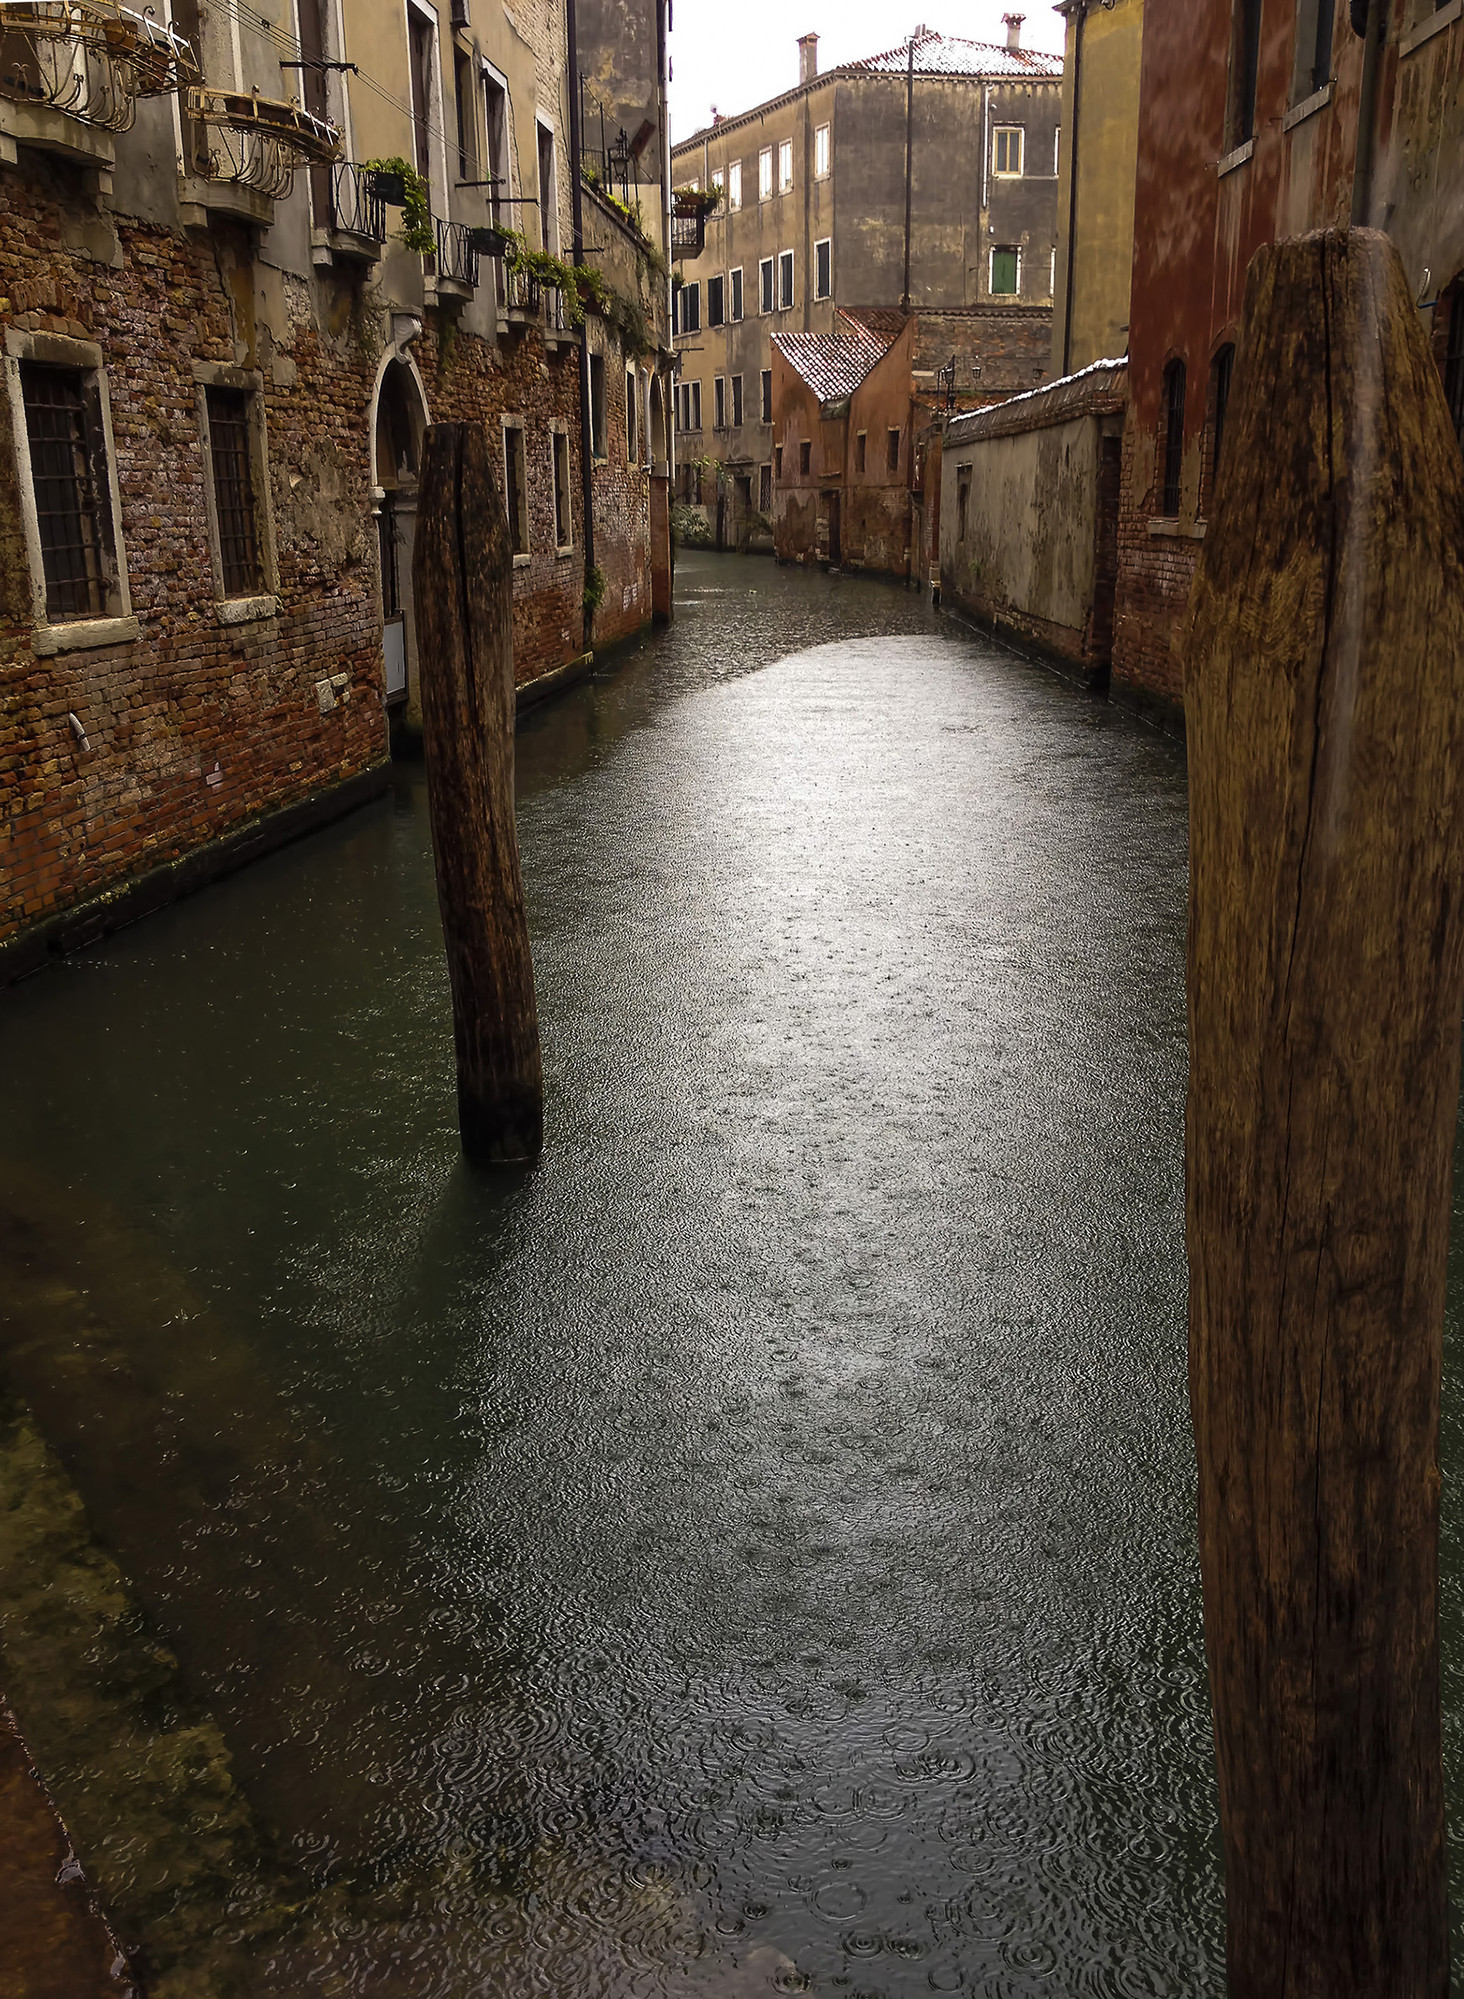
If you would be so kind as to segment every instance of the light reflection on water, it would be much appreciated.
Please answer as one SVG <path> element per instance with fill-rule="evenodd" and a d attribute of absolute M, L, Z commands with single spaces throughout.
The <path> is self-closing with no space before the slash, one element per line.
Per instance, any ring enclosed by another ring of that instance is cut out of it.
<path fill-rule="evenodd" d="M 457 1154 L 446 997 L 421 780 L 405 773 L 392 799 L 0 999 L 1 1152 L 89 1301 L 61 1347 L 43 1292 L 8 1329 L 10 1369 L 232 1749 L 236 1773 L 294 1865 L 343 1891 L 291 1947 L 240 1972 L 242 1992 L 602 1994 L 1219 1993 L 1222 1931 L 1185 1390 L 1182 1204 L 1184 786 L 1177 746 L 883 588 L 702 556 L 683 563 L 678 626 L 520 737 L 521 829 L 545 1047 L 549 1148 L 533 1175 L 475 1175 Z M 1459 1620 L 1451 1534 L 1448 1657 Z M 1452 1399 L 1445 1466 L 1461 1460 Z"/>

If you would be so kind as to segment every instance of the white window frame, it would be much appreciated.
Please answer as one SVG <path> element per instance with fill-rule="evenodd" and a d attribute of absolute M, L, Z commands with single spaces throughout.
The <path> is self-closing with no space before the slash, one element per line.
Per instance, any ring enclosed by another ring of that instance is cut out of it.
<path fill-rule="evenodd" d="M 739 266 L 731 269 L 728 274 L 727 323 L 732 324 L 740 323 L 744 317 L 745 301 L 744 293 L 745 289 L 743 267 Z M 738 310 L 734 312 L 730 309 L 735 298 Z"/>
<path fill-rule="evenodd" d="M 138 638 L 139 624 L 132 612 L 123 533 L 121 503 L 106 370 L 101 346 L 65 336 L 29 332 L 12 326 L 5 329 L 5 370 L 10 402 L 24 536 L 30 573 L 33 628 L 32 651 L 43 656 L 76 649 L 126 643 Z M 107 615 L 52 623 L 47 614 L 45 574 L 20 373 L 23 361 L 81 372 L 95 398 L 106 461 L 111 570 L 106 582 Z"/>
<path fill-rule="evenodd" d="M 730 377 L 731 403 L 729 414 L 729 427 L 735 429 L 742 428 L 745 417 L 744 376 L 739 373 Z"/>
<path fill-rule="evenodd" d="M 992 244 L 989 251 L 988 268 L 988 295 L 992 297 L 1015 298 L 1020 296 L 1022 275 L 1023 253 L 1020 245 L 1004 244 Z M 997 293 L 994 287 L 994 259 L 996 255 L 1007 251 L 1014 251 L 1016 258 L 1016 278 L 1014 290 Z"/>
<path fill-rule="evenodd" d="M 777 286 L 776 256 L 761 259 L 759 265 L 759 316 L 769 315 L 776 310 Z"/>
<path fill-rule="evenodd" d="M 814 264 L 815 300 L 822 301 L 832 298 L 832 245 L 831 236 L 816 240 L 814 247 Z M 820 250 L 827 250 L 828 283 L 826 289 L 819 289 L 820 268 L 819 255 Z"/>
<path fill-rule="evenodd" d="M 442 46 L 441 25 L 436 7 L 423 0 L 405 0 L 406 16 L 415 15 L 430 26 L 432 31 L 428 145 L 433 172 L 429 177 L 441 208 L 434 202 L 434 211 L 446 215 L 451 213 L 447 159 L 447 127 L 442 79 Z M 231 13 L 235 35 L 238 35 L 238 16 Z M 405 91 L 409 103 L 411 94 L 409 78 Z"/>
<path fill-rule="evenodd" d="M 729 213 L 741 212 L 742 204 L 742 161 L 738 160 L 730 163 L 728 169 L 727 196 L 726 204 Z"/>
<path fill-rule="evenodd" d="M 1006 179 L 1020 178 L 1024 176 L 1025 155 L 1025 127 L 1021 125 L 994 125 L 992 136 L 992 164 L 991 169 L 993 178 Z M 1015 169 L 997 167 L 1000 140 L 1013 134 L 1017 134 L 1017 165 Z"/>
<path fill-rule="evenodd" d="M 702 331 L 701 300 L 701 285 L 699 280 L 692 280 L 681 285 L 676 292 L 676 330 L 678 334 L 696 333 Z M 695 324 L 688 326 L 683 301 L 689 296 L 695 298 L 696 304 Z"/>
<path fill-rule="evenodd" d="M 796 263 L 795 252 L 791 249 L 778 252 L 777 289 L 777 311 L 793 310 L 796 305 Z M 788 274 L 787 294 L 785 299 L 783 279 L 785 267 Z"/>
<path fill-rule="evenodd" d="M 712 189 L 725 191 L 725 170 L 719 167 L 712 170 L 710 177 L 710 184 Z"/>
<path fill-rule="evenodd" d="M 759 153 L 758 186 L 759 202 L 765 202 L 771 199 L 773 194 L 773 147 L 761 148 Z"/>
<path fill-rule="evenodd" d="M 205 503 L 215 601 L 221 623 L 243 623 L 276 615 L 280 612 L 279 581 L 270 490 L 267 428 L 261 372 L 223 364 L 198 362 L 191 364 L 203 461 Z M 264 590 L 233 598 L 225 595 L 207 395 L 209 387 L 233 389 L 247 395 L 250 463 L 255 526 Z"/>
<path fill-rule="evenodd" d="M 794 183 L 793 152 L 793 142 L 791 138 L 778 142 L 777 153 L 777 192 L 781 194 L 792 190 Z"/>
<path fill-rule="evenodd" d="M 816 179 L 827 179 L 831 171 L 831 127 L 828 123 L 815 127 L 814 170 Z"/>
<path fill-rule="evenodd" d="M 560 241 L 558 206 L 560 170 L 560 155 L 555 124 L 552 117 L 535 107 L 535 159 L 536 189 L 539 199 L 539 217 L 541 245 L 546 254 L 558 257 Z M 547 133 L 551 143 L 553 201 L 546 204 L 540 169 L 540 149 L 539 138 L 541 133 Z M 546 207 L 552 219 L 552 240 L 545 227 Z"/>

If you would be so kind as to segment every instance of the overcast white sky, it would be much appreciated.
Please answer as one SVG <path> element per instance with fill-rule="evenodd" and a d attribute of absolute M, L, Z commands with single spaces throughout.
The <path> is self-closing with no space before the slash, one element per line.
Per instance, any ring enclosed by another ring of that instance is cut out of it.
<path fill-rule="evenodd" d="M 905 40 L 916 25 L 978 41 L 1005 43 L 1004 11 L 1024 11 L 1023 44 L 1061 54 L 1063 44 L 1062 19 L 1046 0 L 896 0 L 894 7 L 889 0 L 674 0 L 671 102 L 672 140 L 679 141 L 709 122 L 712 105 L 730 117 L 797 85 L 797 38 L 807 32 L 818 32 L 820 69 L 881 52 Z"/>

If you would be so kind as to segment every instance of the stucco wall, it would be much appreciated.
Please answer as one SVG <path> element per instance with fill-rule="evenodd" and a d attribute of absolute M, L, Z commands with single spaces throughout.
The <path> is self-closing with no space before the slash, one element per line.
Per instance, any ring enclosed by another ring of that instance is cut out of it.
<path fill-rule="evenodd" d="M 1058 199 L 1059 242 L 1052 328 L 1052 372 L 1054 377 L 1127 352 L 1134 216 L 1134 196 L 1144 11 L 1144 0 L 1117 0 L 1114 8 L 1089 8 L 1082 20 L 1080 63 L 1075 65 L 1079 30 L 1077 13 L 1068 15 L 1063 80 L 1063 154 Z M 1074 162 L 1079 168 L 1074 238 L 1069 243 Z M 1072 325 L 1067 331 L 1068 258 L 1072 258 Z M 1081 95 L 1074 118 L 1075 69 L 1081 67 Z"/>
<path fill-rule="evenodd" d="M 1062 425 L 960 445 L 947 442 L 941 461 L 940 541 L 942 594 L 993 621 L 1008 623 L 1075 660 L 1082 658 L 1093 597 L 1101 424 L 1094 417 L 1082 417 Z M 963 469 L 971 475 L 963 539 L 958 496 Z"/>

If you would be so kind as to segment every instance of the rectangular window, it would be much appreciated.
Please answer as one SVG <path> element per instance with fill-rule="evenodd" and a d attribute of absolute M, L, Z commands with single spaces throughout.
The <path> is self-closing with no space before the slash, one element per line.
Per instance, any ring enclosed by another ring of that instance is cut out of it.
<path fill-rule="evenodd" d="M 634 368 L 626 370 L 625 379 L 626 407 L 626 441 L 627 463 L 633 466 L 638 463 L 638 445 L 639 419 L 637 384 Z"/>
<path fill-rule="evenodd" d="M 786 251 L 779 254 L 778 262 L 779 310 L 789 310 L 794 305 L 794 252 Z"/>
<path fill-rule="evenodd" d="M 830 127 L 826 124 L 815 128 L 815 174 L 818 179 L 826 178 L 830 170 Z"/>
<path fill-rule="evenodd" d="M 525 441 L 525 431 L 520 425 L 504 424 L 504 486 L 511 550 L 514 555 L 528 555 L 529 549 Z"/>
<path fill-rule="evenodd" d="M 731 162 L 728 168 L 727 195 L 727 205 L 729 212 L 739 212 L 742 206 L 742 165 L 740 161 Z"/>
<path fill-rule="evenodd" d="M 541 122 L 537 125 L 538 143 L 538 167 L 539 225 L 542 249 L 553 256 L 558 250 L 557 185 L 555 167 L 555 140 L 553 130 Z"/>
<path fill-rule="evenodd" d="M 1225 425 L 1232 383 L 1235 348 L 1233 344 L 1226 344 L 1215 357 L 1212 369 L 1213 423 L 1212 478 L 1218 473 Z"/>
<path fill-rule="evenodd" d="M 801 477 L 808 477 L 811 470 L 811 440 L 802 440 L 799 445 L 799 472 Z"/>
<path fill-rule="evenodd" d="M 463 181 L 477 179 L 476 140 L 470 58 L 460 49 L 454 48 L 454 74 L 456 106 L 458 178 Z"/>
<path fill-rule="evenodd" d="M 773 183 L 773 158 L 771 148 L 763 148 L 759 154 L 759 200 L 765 201 L 771 198 Z"/>
<path fill-rule="evenodd" d="M 865 473 L 867 465 L 867 432 L 861 431 L 856 434 L 855 465 L 856 472 L 860 474 Z"/>
<path fill-rule="evenodd" d="M 501 226 L 508 215 L 507 199 L 510 192 L 508 184 L 509 168 L 507 137 L 507 94 L 503 85 L 496 77 L 485 72 L 481 80 L 485 115 L 486 171 L 496 184 L 489 190 L 490 215 L 494 226 Z"/>
<path fill-rule="evenodd" d="M 710 329 L 724 325 L 724 279 L 720 276 L 708 278 L 707 285 L 707 324 Z"/>
<path fill-rule="evenodd" d="M 764 464 L 760 467 L 759 484 L 759 511 L 765 516 L 770 513 L 772 504 L 772 465 Z"/>
<path fill-rule="evenodd" d="M 831 238 L 818 241 L 815 245 L 815 298 L 821 300 L 829 299 L 832 289 L 831 276 Z"/>
<path fill-rule="evenodd" d="M 998 177 L 1021 177 L 1023 170 L 1024 128 L 1017 126 L 999 126 L 994 129 L 993 142 L 993 173 Z"/>
<path fill-rule="evenodd" d="M 739 374 L 731 377 L 732 403 L 732 426 L 739 429 L 742 425 L 744 418 L 743 375 Z"/>
<path fill-rule="evenodd" d="M 608 432 L 605 361 L 602 354 L 591 352 L 589 359 L 590 416 L 592 458 L 602 460 L 608 459 Z"/>
<path fill-rule="evenodd" d="M 730 308 L 728 316 L 731 322 L 740 322 L 744 316 L 743 285 L 743 273 L 740 266 L 730 273 Z"/>
<path fill-rule="evenodd" d="M 774 465 L 776 482 L 781 483 L 783 476 L 783 445 L 775 445 Z"/>
<path fill-rule="evenodd" d="M 551 437 L 554 514 L 557 551 L 565 551 L 572 545 L 572 530 L 569 439 L 565 431 L 555 430 Z"/>
<path fill-rule="evenodd" d="M 725 192 L 725 171 L 721 168 L 716 168 L 711 172 L 710 181 L 712 189 Z"/>
<path fill-rule="evenodd" d="M 773 258 L 762 259 L 759 266 L 760 284 L 760 309 L 763 314 L 770 314 L 774 309 L 774 279 L 775 267 Z"/>
<path fill-rule="evenodd" d="M 1055 178 L 1060 176 L 1060 154 L 1061 128 L 1059 124 L 1055 129 L 1054 140 L 1054 160 L 1053 173 Z"/>
<path fill-rule="evenodd" d="M 699 331 L 701 326 L 699 281 L 682 285 L 676 296 L 678 307 L 678 324 L 676 330 L 683 334 Z"/>
<path fill-rule="evenodd" d="M 1227 127 L 1229 148 L 1233 149 L 1254 137 L 1260 30 L 1261 0 L 1234 0 L 1231 53 L 1231 68 Z"/>
<path fill-rule="evenodd" d="M 899 469 L 901 437 L 901 430 L 897 428 L 890 428 L 887 433 L 887 468 L 890 473 L 897 473 Z"/>
<path fill-rule="evenodd" d="M 251 434 L 251 396 L 248 391 L 211 386 L 205 391 L 222 591 L 224 598 L 260 596 L 264 585 L 260 554 Z"/>
<path fill-rule="evenodd" d="M 714 380 L 714 428 L 718 430 L 726 428 L 726 379 L 718 375 Z"/>
<path fill-rule="evenodd" d="M 105 499 L 93 470 L 100 465 L 100 426 L 94 419 L 86 378 L 80 370 L 22 363 L 21 382 L 44 577 L 47 619 L 54 622 L 102 616 L 108 611 L 104 550 L 108 536 L 103 514 Z"/>
<path fill-rule="evenodd" d="M 959 468 L 957 478 L 957 542 L 962 544 L 966 541 L 972 473 L 972 468 L 968 465 Z"/>
<path fill-rule="evenodd" d="M 1181 509 L 1186 388 L 1186 370 L 1183 362 L 1177 359 L 1170 362 L 1164 371 L 1165 425 L 1161 515 L 1166 518 L 1178 518 Z"/>
<path fill-rule="evenodd" d="M 1016 246 L 994 246 L 990 253 L 989 292 L 996 296 L 1009 296 L 1018 294 L 1019 281 L 1020 252 Z"/>
<path fill-rule="evenodd" d="M 412 113 L 415 164 L 419 173 L 431 184 L 432 170 L 430 138 L 433 109 L 432 79 L 434 70 L 435 30 L 430 18 L 408 7 L 408 39 L 409 83 Z"/>
<path fill-rule="evenodd" d="M 791 139 L 779 143 L 778 152 L 778 185 L 780 193 L 788 191 L 793 185 L 793 147 Z"/>
<path fill-rule="evenodd" d="M 766 424 L 772 423 L 772 370 L 762 370 L 761 375 L 761 421 Z"/>

